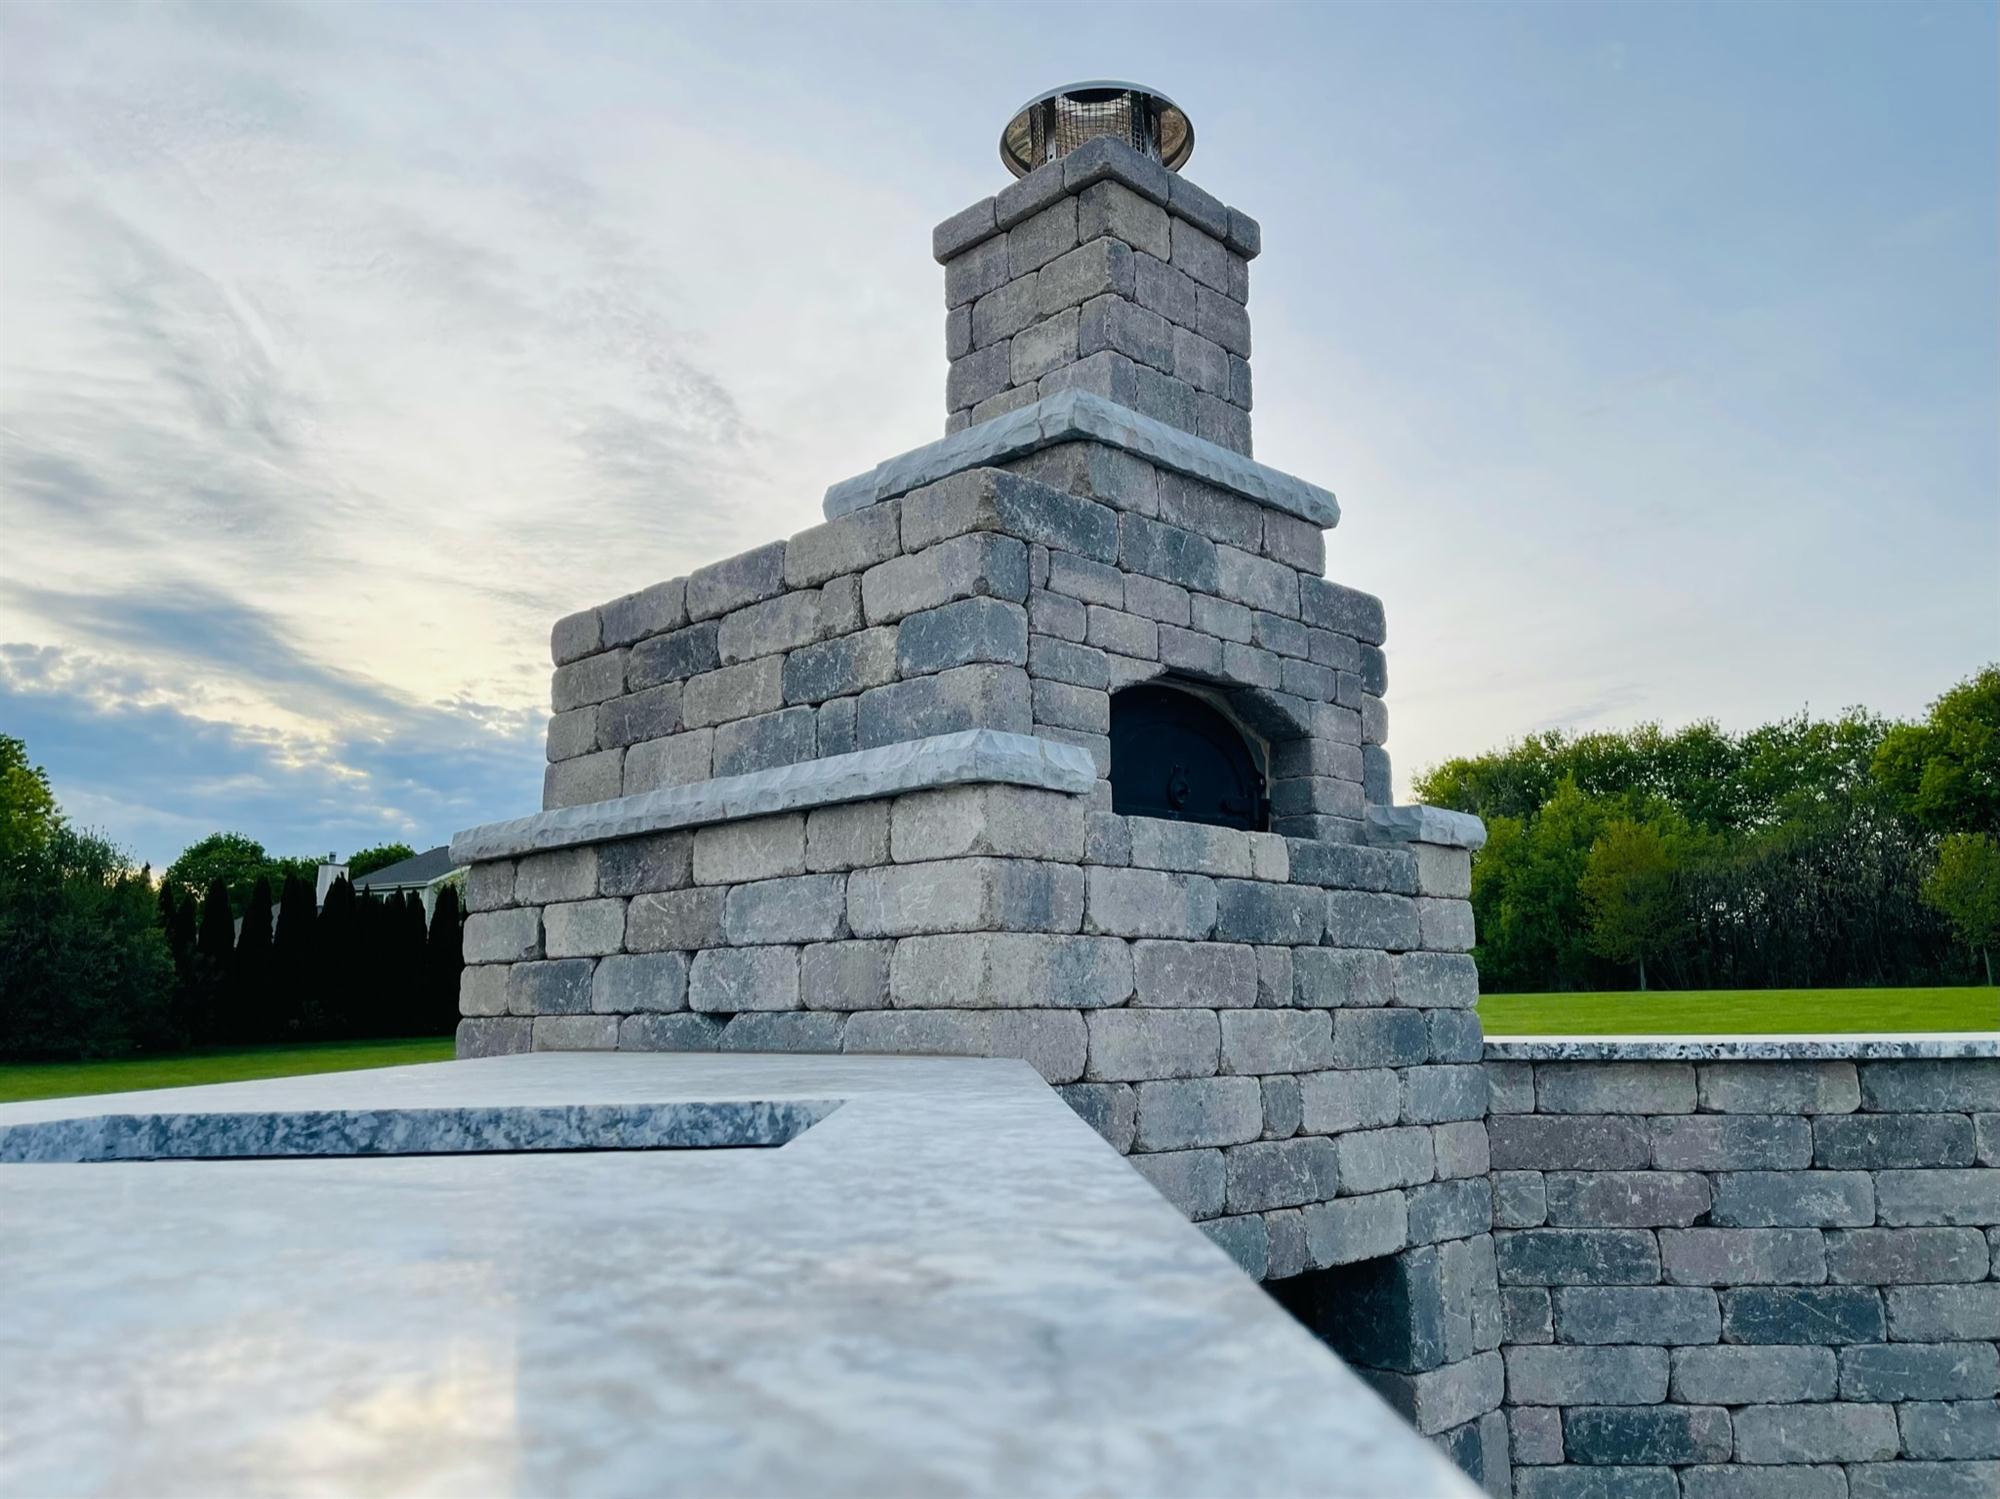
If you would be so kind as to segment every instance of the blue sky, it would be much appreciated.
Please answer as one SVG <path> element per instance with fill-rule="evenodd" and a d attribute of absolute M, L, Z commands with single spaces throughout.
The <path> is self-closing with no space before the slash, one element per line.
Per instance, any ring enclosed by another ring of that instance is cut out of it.
<path fill-rule="evenodd" d="M 1385 597 L 1390 624 L 1392 746 L 1400 774 L 1537 729 L 1716 717 L 1729 727 L 1857 702 L 1905 715 L 2000 651 L 2000 456 L 1996 456 L 1996 9 L 1989 5 L 706 6 L 40 6 L 0 11 L 0 731 L 26 738 L 70 811 L 157 863 L 221 826 L 289 852 L 344 851 L 392 837 L 422 846 L 538 804 L 548 625 L 558 615 L 812 524 L 824 486 L 942 432 L 942 274 L 927 256 L 930 225 L 1005 183 L 993 142 L 1019 99 L 1073 77 L 1137 76 L 1175 95 L 1198 129 L 1188 177 L 1263 220 L 1266 254 L 1253 267 L 1258 456 L 1341 495 L 1329 573 Z"/>

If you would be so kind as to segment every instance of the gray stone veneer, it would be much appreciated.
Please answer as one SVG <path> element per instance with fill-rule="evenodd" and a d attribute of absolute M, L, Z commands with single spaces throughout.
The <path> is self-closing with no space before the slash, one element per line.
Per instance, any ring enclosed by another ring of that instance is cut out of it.
<path fill-rule="evenodd" d="M 1506 1399 L 1517 1499 L 1987 1499 L 2000 1490 L 2000 1045 L 1994 1037 L 1618 1041 L 1598 1039 L 1494 1042 L 1488 1048 L 1494 1235 L 1505 1322 Z"/>

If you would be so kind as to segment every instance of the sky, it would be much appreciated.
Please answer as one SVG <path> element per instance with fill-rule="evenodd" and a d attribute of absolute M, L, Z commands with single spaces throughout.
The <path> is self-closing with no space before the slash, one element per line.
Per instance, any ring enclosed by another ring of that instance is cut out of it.
<path fill-rule="evenodd" d="M 1995 5 L 1380 5 L 38 5 L 0 6 L 0 732 L 25 739 L 69 814 L 158 866 L 208 831 L 238 829 L 287 854 L 445 841 L 455 830 L 538 807 L 553 619 L 816 523 L 825 486 L 943 434 L 942 272 L 927 255 L 931 225 L 1006 184 L 995 141 L 1020 100 L 1074 78 L 1137 77 L 1174 96 L 1196 126 L 1188 178 L 1262 220 L 1265 254 L 1252 267 L 1257 457 L 1340 495 L 1328 575 L 1386 599 L 1397 777 L 1534 732 L 1714 718 L 1730 728 L 1857 703 L 1905 717 L 2000 652 L 2000 323 Z"/>

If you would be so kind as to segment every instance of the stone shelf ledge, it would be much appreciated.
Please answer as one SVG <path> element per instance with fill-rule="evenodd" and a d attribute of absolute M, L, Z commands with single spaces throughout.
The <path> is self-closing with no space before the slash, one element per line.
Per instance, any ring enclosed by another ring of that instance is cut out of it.
<path fill-rule="evenodd" d="M 2000 1032 L 1781 1034 L 1714 1036 L 1641 1035 L 1489 1037 L 1484 1045 L 1486 1061 L 1706 1061 L 1765 1060 L 1779 1061 L 2000 1058 Z"/>
<path fill-rule="evenodd" d="M 981 783 L 1014 785 L 1085 795 L 1096 783 L 1095 765 L 1087 749 L 1061 742 L 990 729 L 974 729 L 598 802 L 550 810 L 457 833 L 449 846 L 453 862 L 460 865 L 654 833 L 753 818 L 940 787 Z"/>
<path fill-rule="evenodd" d="M 970 469 L 1003 463 L 1067 441 L 1096 441 L 1326 529 L 1337 525 L 1340 511 L 1333 493 L 1087 391 L 1066 390 L 885 461 L 868 472 L 829 487 L 821 509 L 830 520 Z"/>
<path fill-rule="evenodd" d="M 1377 845 L 1424 844 L 1473 851 L 1482 848 L 1488 839 L 1484 822 L 1477 815 L 1419 804 L 1403 806 L 1369 805 L 1365 811 L 1368 840 Z"/>

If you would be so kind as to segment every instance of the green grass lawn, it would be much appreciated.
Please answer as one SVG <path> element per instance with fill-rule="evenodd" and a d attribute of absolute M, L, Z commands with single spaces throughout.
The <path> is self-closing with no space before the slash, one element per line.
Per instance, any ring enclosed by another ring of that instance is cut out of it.
<path fill-rule="evenodd" d="M 1503 994 L 1483 995 L 1478 1008 L 1488 1036 L 1567 1034 L 1579 1035 L 2000 1030 L 2000 987 L 1931 988 Z"/>
<path fill-rule="evenodd" d="M 441 1061 L 452 1058 L 454 1045 L 451 1036 L 202 1050 L 147 1057 L 83 1063 L 0 1063 L 0 1102 L 140 1090 Z"/>

